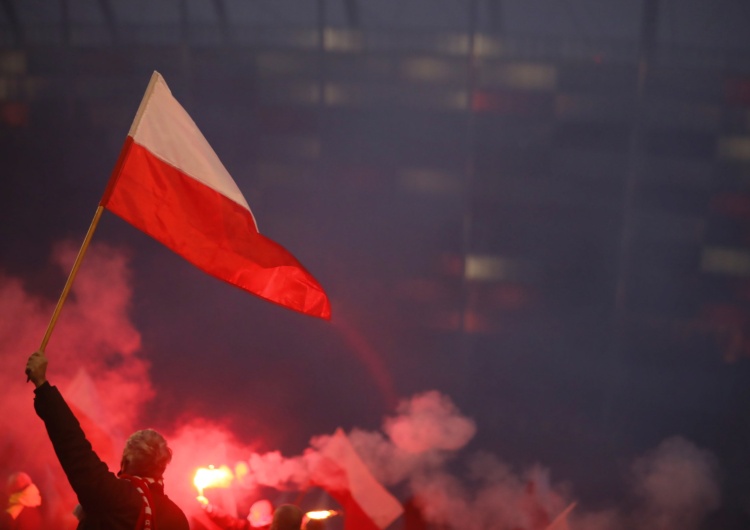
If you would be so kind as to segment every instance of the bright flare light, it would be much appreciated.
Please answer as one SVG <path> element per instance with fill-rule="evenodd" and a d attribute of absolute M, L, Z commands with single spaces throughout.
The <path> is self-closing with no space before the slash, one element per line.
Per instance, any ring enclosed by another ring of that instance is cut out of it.
<path fill-rule="evenodd" d="M 197 488 L 199 494 L 198 499 L 202 504 L 207 504 L 207 500 L 203 495 L 205 488 L 229 488 L 234 477 L 230 469 L 225 465 L 218 468 L 211 466 L 207 468 L 202 467 L 197 469 L 193 481 L 194 486 Z"/>
<path fill-rule="evenodd" d="M 333 510 L 320 510 L 318 511 L 311 511 L 304 514 L 310 519 L 314 519 L 321 520 L 329 518 L 333 516 L 338 515 L 338 512 Z"/>

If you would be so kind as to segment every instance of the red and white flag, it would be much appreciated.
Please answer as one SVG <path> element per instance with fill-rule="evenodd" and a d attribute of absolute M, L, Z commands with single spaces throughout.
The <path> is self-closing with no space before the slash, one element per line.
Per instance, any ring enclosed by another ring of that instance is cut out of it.
<path fill-rule="evenodd" d="M 372 475 L 351 444 L 347 436 L 341 429 L 337 429 L 320 452 L 320 459 L 311 474 L 311 482 L 325 490 L 342 505 L 344 512 L 344 530 L 383 530 L 396 520 L 404 511 L 401 503 L 386 490 Z"/>
<path fill-rule="evenodd" d="M 330 319 L 330 304 L 321 286 L 305 268 L 284 248 L 259 233 L 252 211 L 236 184 L 189 115 L 172 95 L 162 76 L 154 71 L 100 205 L 151 236 L 205 272 L 267 300 L 309 315 Z"/>

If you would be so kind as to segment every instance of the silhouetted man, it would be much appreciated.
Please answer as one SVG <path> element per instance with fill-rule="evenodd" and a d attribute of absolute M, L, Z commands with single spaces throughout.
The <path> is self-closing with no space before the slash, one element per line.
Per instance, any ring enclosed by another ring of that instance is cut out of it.
<path fill-rule="evenodd" d="M 123 451 L 120 471 L 116 476 L 95 453 L 71 410 L 56 387 L 50 385 L 46 378 L 48 361 L 43 352 L 37 351 L 29 357 L 26 367 L 26 373 L 35 386 L 34 408 L 44 423 L 58 459 L 80 503 L 75 512 L 79 519 L 78 530 L 131 530 L 136 529 L 189 530 L 188 520 L 180 508 L 163 493 L 163 474 L 172 457 L 172 453 L 163 437 L 155 431 L 148 429 L 135 432 L 129 438 Z"/>

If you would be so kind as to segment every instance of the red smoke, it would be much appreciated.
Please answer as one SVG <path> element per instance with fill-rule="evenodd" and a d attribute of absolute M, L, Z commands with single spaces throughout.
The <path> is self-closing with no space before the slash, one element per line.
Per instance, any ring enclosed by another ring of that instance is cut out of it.
<path fill-rule="evenodd" d="M 141 339 L 128 314 L 132 293 L 127 257 L 122 251 L 103 245 L 93 245 L 88 251 L 46 350 L 50 362 L 48 372 L 49 381 L 58 387 L 78 416 L 94 447 L 115 472 L 125 439 L 133 431 L 147 426 L 139 424 L 144 408 L 156 396 L 149 374 L 149 361 L 140 355 Z M 4 476 L 20 468 L 29 472 L 41 489 L 47 509 L 60 527 L 75 527 L 75 522 L 70 513 L 77 502 L 59 466 L 41 421 L 33 411 L 33 385 L 25 382 L 24 369 L 27 357 L 38 348 L 54 308 L 54 303 L 30 294 L 20 280 L 0 273 L 0 388 L 0 413 L 4 419 L 0 442 L 1 472 Z M 250 448 L 234 449 L 236 443 L 225 429 L 200 419 L 172 434 L 158 425 L 148 426 L 162 431 L 168 438 L 176 456 L 165 478 L 167 492 L 180 503 L 187 512 L 197 509 L 191 477 L 196 467 L 239 458 L 239 454 L 249 454 Z M 61 286 L 78 251 L 71 245 L 61 245 L 54 252 L 53 260 L 61 269 Z"/>
<path fill-rule="evenodd" d="M 132 291 L 127 258 L 122 251 L 103 245 L 91 246 L 47 349 L 50 381 L 59 387 L 73 405 L 98 449 L 113 468 L 126 436 L 136 428 L 152 427 L 165 433 L 176 455 L 165 477 L 167 491 L 188 513 L 200 510 L 192 482 L 194 471 L 201 466 L 243 463 L 249 471 L 225 495 L 224 504 L 232 504 L 234 494 L 251 497 L 258 486 L 303 490 L 309 486 L 311 468 L 331 436 L 313 436 L 308 449 L 298 456 L 286 457 L 278 452 L 259 453 L 236 438 L 219 417 L 210 421 L 185 412 L 188 422 L 171 432 L 171 426 L 140 425 L 146 407 L 159 398 L 149 376 L 150 362 L 142 355 L 140 335 L 129 316 Z M 452 528 L 484 530 L 533 529 L 554 517 L 573 501 L 571 489 L 551 482 L 549 470 L 539 465 L 520 471 L 490 453 L 464 454 L 477 429 L 475 422 L 461 413 L 448 397 L 432 390 L 401 402 L 394 414 L 384 419 L 381 431 L 354 430 L 346 434 L 375 477 L 386 487 L 399 487 L 419 507 L 425 520 Z M 42 424 L 33 411 L 33 389 L 22 374 L 27 357 L 39 346 L 55 303 L 29 293 L 21 281 L 0 273 L 0 413 L 5 420 L 0 439 L 0 456 L 4 475 L 21 468 L 30 473 L 41 489 L 48 512 L 55 517 L 55 528 L 74 527 L 71 511 L 76 502 L 56 460 Z M 698 528 L 703 517 L 720 503 L 714 457 L 682 438 L 672 438 L 634 463 L 630 507 L 593 513 L 578 505 L 569 519 L 575 530 L 611 530 L 658 525 L 661 530 Z M 75 256 L 75 248 L 63 244 L 53 254 L 65 277 Z M 198 395 L 200 390 L 184 389 Z"/>
<path fill-rule="evenodd" d="M 129 432 L 143 404 L 154 395 L 148 379 L 148 362 L 138 356 L 140 336 L 126 315 L 131 293 L 125 258 L 122 253 L 105 246 L 98 246 L 90 250 L 70 298 L 67 302 L 47 349 L 50 360 L 49 379 L 64 392 L 83 370 L 93 377 L 94 387 L 87 393 L 89 400 L 82 393 L 74 405 L 82 414 L 96 416 L 100 431 L 113 436 Z M 29 294 L 18 279 L 0 274 L 0 386 L 4 389 L 0 400 L 0 414 L 6 419 L 0 443 L 3 450 L 4 474 L 19 468 L 28 471 L 40 487 L 48 513 L 63 520 L 65 524 L 74 524 L 69 514 L 76 502 L 61 472 L 41 422 L 33 412 L 33 386 L 26 383 L 23 371 L 27 357 L 39 347 L 54 306 L 52 302 Z M 67 274 L 76 252 L 69 245 L 61 245 L 54 253 L 54 260 Z M 107 414 L 98 414 L 93 405 L 99 405 Z"/>

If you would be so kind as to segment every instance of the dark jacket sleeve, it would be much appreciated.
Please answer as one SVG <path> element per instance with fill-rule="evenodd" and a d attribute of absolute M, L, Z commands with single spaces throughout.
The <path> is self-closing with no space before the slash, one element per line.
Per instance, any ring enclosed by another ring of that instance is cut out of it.
<path fill-rule="evenodd" d="M 86 513 L 106 513 L 117 519 L 132 519 L 134 524 L 140 514 L 141 498 L 129 481 L 118 478 L 96 454 L 81 428 L 78 421 L 56 387 L 46 383 L 35 390 L 34 406 L 38 415 L 43 421 L 59 461 L 70 483 Z"/>

